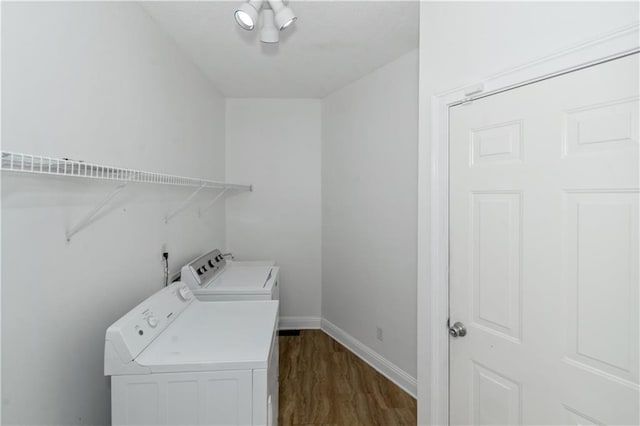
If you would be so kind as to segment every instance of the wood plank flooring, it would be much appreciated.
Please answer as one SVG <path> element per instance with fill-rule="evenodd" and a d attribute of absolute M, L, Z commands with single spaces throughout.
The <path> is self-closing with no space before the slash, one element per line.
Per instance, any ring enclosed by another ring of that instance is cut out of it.
<path fill-rule="evenodd" d="M 385 426 L 398 425 L 417 425 L 416 402 L 413 398 L 330 337 L 319 330 L 302 330 L 299 336 L 279 336 L 280 356 L 279 426 L 300 425 L 375 425 Z"/>

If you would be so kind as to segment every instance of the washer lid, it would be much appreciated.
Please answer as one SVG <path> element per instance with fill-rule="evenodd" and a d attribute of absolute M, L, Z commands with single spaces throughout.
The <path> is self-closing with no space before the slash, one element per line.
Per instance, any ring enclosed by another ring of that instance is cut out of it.
<path fill-rule="evenodd" d="M 253 292 L 263 290 L 269 294 L 274 283 L 275 277 L 278 271 L 278 267 L 264 266 L 242 266 L 235 264 L 228 264 L 218 276 L 203 288 L 203 290 L 229 290 L 246 291 Z"/>
<path fill-rule="evenodd" d="M 272 340 L 277 324 L 278 301 L 195 302 L 144 350 L 136 360 L 139 365 L 149 368 L 151 372 L 212 371 L 238 369 L 267 369 Z"/>

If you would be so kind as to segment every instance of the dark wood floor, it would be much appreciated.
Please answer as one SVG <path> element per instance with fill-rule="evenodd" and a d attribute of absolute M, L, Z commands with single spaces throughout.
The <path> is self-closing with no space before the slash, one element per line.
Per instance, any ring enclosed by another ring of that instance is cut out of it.
<path fill-rule="evenodd" d="M 416 425 L 416 401 L 409 395 L 320 330 L 302 330 L 299 336 L 279 336 L 280 352 L 280 385 L 279 426 L 300 425 Z"/>

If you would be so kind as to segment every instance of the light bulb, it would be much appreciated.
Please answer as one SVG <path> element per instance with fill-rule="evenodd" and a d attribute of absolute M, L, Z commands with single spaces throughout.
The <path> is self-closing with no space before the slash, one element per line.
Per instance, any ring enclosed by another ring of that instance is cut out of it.
<path fill-rule="evenodd" d="M 262 7 L 263 0 L 250 0 L 247 2 L 242 4 L 238 7 L 234 13 L 234 17 L 239 26 L 245 30 L 250 31 L 254 29 L 258 20 L 259 12 Z"/>

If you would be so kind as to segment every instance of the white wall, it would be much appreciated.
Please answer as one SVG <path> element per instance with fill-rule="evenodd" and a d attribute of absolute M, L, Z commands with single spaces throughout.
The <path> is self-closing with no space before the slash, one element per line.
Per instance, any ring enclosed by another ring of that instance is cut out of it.
<path fill-rule="evenodd" d="M 166 225 L 162 217 L 189 195 L 189 190 L 143 185 L 126 189 L 108 213 L 67 243 L 64 232 L 109 191 L 112 185 L 80 181 L 3 174 L 2 191 L 2 424 L 110 424 L 110 390 L 103 372 L 104 332 L 113 321 L 163 285 L 161 255 L 164 244 L 169 249 L 172 270 L 211 246 L 225 246 L 223 203 L 199 219 L 195 207 Z M 163 172 L 224 179 L 225 100 L 136 4 L 130 3 L 2 3 L 2 149 L 71 158 Z"/>
<path fill-rule="evenodd" d="M 429 302 L 426 292 L 429 268 L 429 252 L 430 236 L 429 227 L 429 160 L 430 103 L 432 95 L 438 93 L 477 82 L 490 75 L 524 64 L 612 30 L 638 21 L 639 11 L 637 2 L 616 3 L 611 2 L 421 2 L 420 67 L 419 228 L 418 251 L 419 262 L 418 269 L 418 344 L 419 424 L 426 424 L 429 409 L 427 405 L 430 353 L 426 338 L 429 332 L 428 312 Z"/>
<path fill-rule="evenodd" d="M 319 100 L 304 99 L 288 100 L 264 99 L 228 99 L 226 115 L 227 146 L 226 166 L 227 178 L 234 181 L 253 183 L 255 192 L 230 198 L 227 202 L 227 248 L 240 260 L 275 259 L 281 267 L 281 317 L 291 325 L 319 325 L 321 298 L 321 204 L 320 181 L 321 139 L 321 105 Z"/>
<path fill-rule="evenodd" d="M 323 259 L 322 314 L 325 319 L 415 378 L 416 374 L 416 263 L 418 107 L 418 51 L 414 50 L 327 97 L 323 101 L 322 198 L 323 204 Z M 377 340 L 376 327 L 383 328 L 383 341 Z"/>

